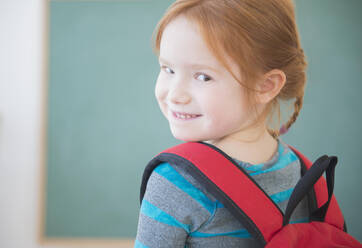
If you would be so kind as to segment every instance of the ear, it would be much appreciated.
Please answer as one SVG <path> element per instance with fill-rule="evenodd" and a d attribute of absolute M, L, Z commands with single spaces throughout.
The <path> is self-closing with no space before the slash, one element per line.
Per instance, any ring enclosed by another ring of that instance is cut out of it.
<path fill-rule="evenodd" d="M 269 102 L 278 95 L 280 91 L 283 87 L 286 81 L 286 77 L 285 73 L 281 70 L 277 69 L 274 69 L 264 74 L 262 78 L 259 82 L 257 86 L 258 92 L 256 92 L 257 99 L 258 103 L 262 103 L 265 104 Z"/>

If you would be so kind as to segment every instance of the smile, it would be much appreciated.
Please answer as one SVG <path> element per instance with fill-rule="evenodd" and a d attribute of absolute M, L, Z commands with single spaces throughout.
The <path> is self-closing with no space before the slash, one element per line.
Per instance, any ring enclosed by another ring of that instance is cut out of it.
<path fill-rule="evenodd" d="M 177 112 L 173 112 L 172 110 L 173 117 L 179 120 L 192 120 L 197 118 L 201 116 L 202 115 L 192 114 L 183 113 Z"/>

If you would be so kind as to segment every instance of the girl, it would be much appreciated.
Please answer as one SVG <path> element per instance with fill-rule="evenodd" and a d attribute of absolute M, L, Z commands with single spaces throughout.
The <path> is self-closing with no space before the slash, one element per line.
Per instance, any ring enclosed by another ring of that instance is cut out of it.
<path fill-rule="evenodd" d="M 155 42 L 155 50 L 158 56 L 161 69 L 156 83 L 155 94 L 161 110 L 168 121 L 172 133 L 175 138 L 184 141 L 204 141 L 217 147 L 233 158 L 238 165 L 246 170 L 284 212 L 290 195 L 301 174 L 301 167 L 298 157 L 279 137 L 294 123 L 302 107 L 306 77 L 305 72 L 307 64 L 301 46 L 296 26 L 294 8 L 292 0 L 178 0 L 172 4 L 158 24 Z M 257 243 L 227 209 L 188 173 L 172 163 L 163 163 L 156 168 L 149 179 L 141 206 L 135 247 L 210 247 L 256 247 Z M 279 131 L 271 128 L 276 112 L 280 125 L 280 104 L 281 100 L 294 100 L 294 112 L 286 123 Z M 292 215 L 291 222 L 308 222 L 308 200 L 304 199 Z"/>

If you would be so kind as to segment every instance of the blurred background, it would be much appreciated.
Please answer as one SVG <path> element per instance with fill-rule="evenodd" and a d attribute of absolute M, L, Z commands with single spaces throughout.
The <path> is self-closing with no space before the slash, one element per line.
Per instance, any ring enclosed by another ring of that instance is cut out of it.
<path fill-rule="evenodd" d="M 173 138 L 154 98 L 154 86 L 159 70 L 157 59 L 151 48 L 152 31 L 172 0 L 73 0 L 0 0 L 0 247 L 13 248 L 66 247 L 132 247 L 136 233 L 139 209 L 139 190 L 143 170 L 149 160 L 162 150 L 180 142 Z M 361 121 L 362 35 L 361 22 L 362 0 L 296 0 L 296 16 L 302 44 L 308 60 L 307 84 L 303 108 L 296 122 L 288 133 L 280 138 L 301 151 L 313 162 L 323 154 L 336 155 L 338 159 L 335 181 L 335 193 L 345 217 L 349 233 L 362 241 L 362 218 L 360 212 L 362 208 L 360 175 L 362 171 L 360 156 L 362 149 Z"/>

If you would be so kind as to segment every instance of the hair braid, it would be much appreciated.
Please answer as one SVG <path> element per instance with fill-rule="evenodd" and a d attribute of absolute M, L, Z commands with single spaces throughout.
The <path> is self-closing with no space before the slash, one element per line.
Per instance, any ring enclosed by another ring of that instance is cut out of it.
<path fill-rule="evenodd" d="M 298 116 L 303 104 L 303 97 L 299 96 L 300 97 L 297 97 L 295 102 L 294 105 L 294 109 L 295 109 L 293 114 L 287 123 L 286 124 L 285 123 L 286 129 L 289 129 L 291 125 L 295 122 Z"/>
<path fill-rule="evenodd" d="M 302 107 L 303 103 L 303 98 L 304 97 L 301 96 L 297 97 L 295 102 L 294 105 L 294 112 L 286 124 L 283 124 L 279 130 L 275 130 L 271 129 L 268 130 L 270 134 L 271 134 L 273 138 L 276 138 L 283 134 L 284 134 L 288 131 L 291 126 L 296 120 Z"/>

